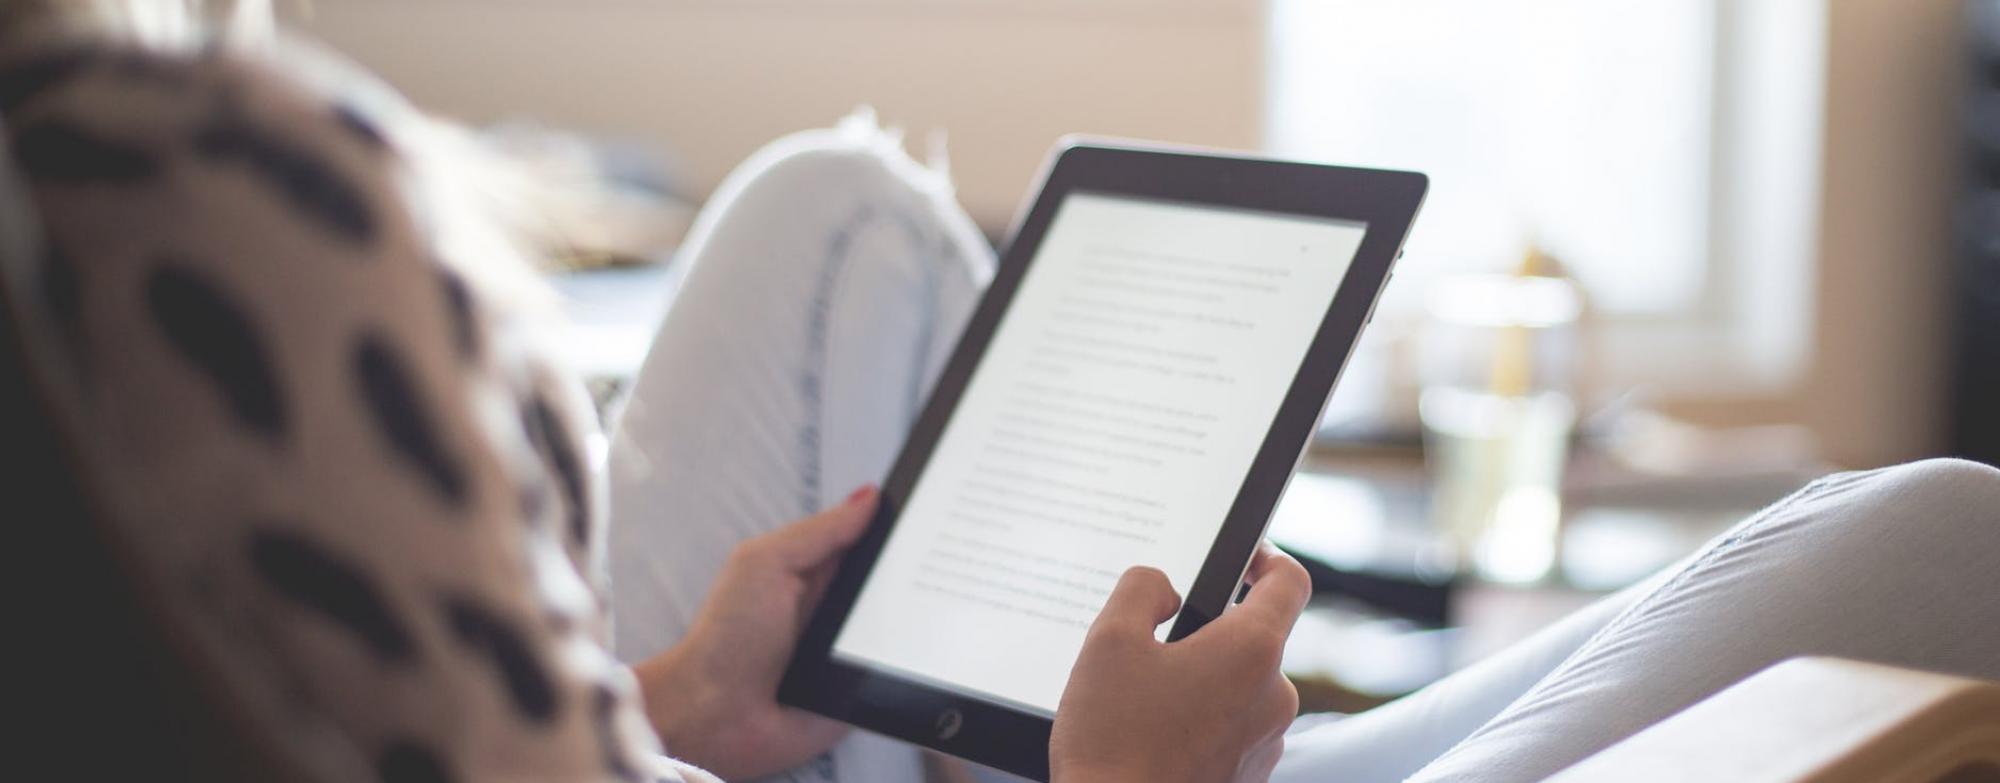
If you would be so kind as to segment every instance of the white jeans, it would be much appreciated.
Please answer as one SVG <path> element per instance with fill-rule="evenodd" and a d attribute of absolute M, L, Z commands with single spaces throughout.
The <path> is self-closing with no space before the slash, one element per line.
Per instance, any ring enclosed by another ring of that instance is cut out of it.
<path fill-rule="evenodd" d="M 991 271 L 994 259 L 939 174 L 914 163 L 869 121 L 851 118 L 839 128 L 788 136 L 755 155 L 733 174 L 705 208 L 678 263 L 688 265 L 685 282 L 653 345 L 614 437 L 610 466 L 612 525 L 609 540 L 617 654 L 629 662 L 662 650 L 684 634 L 723 558 L 736 543 L 832 504 L 858 484 L 881 479 Z M 1737 526 L 1677 567 L 1578 613 L 1515 646 L 1402 700 L 1360 715 L 1295 731 L 1274 779 L 1285 781 L 1508 781 L 1540 779 L 1779 659 L 1805 654 L 1835 655 L 2000 679 L 2000 471 L 1966 462 L 1940 460 L 1824 478 Z M 923 776 L 918 753 L 892 740 L 856 733 L 826 757 L 779 778 L 899 783 Z"/>

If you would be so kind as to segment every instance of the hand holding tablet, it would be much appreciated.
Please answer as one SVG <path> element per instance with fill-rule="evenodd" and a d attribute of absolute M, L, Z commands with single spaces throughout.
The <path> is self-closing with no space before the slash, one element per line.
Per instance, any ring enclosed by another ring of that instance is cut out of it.
<path fill-rule="evenodd" d="M 1377 296 L 1426 188 L 1422 175 L 1154 150 L 1073 145 L 1059 153 L 885 485 L 876 518 L 847 556 L 800 643 L 779 693 L 785 702 L 1029 777 L 1047 778 L 1049 726 L 1089 629 L 1124 572 L 1134 564 L 1157 568 L 1173 591 L 1188 597 L 1159 639 L 1182 639 L 1224 612 Z"/>
<path fill-rule="evenodd" d="M 1290 629 L 1311 593 L 1310 578 L 1297 562 L 1266 545 L 1256 555 L 1245 581 L 1255 585 L 1243 603 L 1170 648 L 1153 637 L 1153 628 L 1174 615 L 1179 602 L 1161 572 L 1138 567 L 1127 572 L 1104 606 L 1073 669 L 1054 722 L 1050 752 L 1052 778 L 1083 781 L 1266 780 L 1283 747 L 1282 736 L 1297 713 L 1297 692 L 1276 668 Z M 1190 693 L 1188 689 L 1200 689 L 1199 710 L 1186 709 Z"/>
<path fill-rule="evenodd" d="M 773 694 L 810 607 L 816 603 L 841 555 L 862 532 L 876 509 L 876 491 L 863 486 L 840 504 L 776 530 L 741 542 L 729 555 L 685 638 L 668 650 L 634 665 L 650 723 L 673 754 L 727 780 L 747 780 L 775 774 L 809 762 L 848 732 L 844 724 L 777 704 Z"/>

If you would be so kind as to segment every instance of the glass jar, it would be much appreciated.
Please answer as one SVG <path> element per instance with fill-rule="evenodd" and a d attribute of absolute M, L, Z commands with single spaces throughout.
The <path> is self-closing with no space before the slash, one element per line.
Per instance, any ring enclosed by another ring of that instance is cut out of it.
<path fill-rule="evenodd" d="M 1494 274 L 1456 276 L 1442 280 L 1431 292 L 1420 348 L 1421 395 L 1419 405 L 1431 482 L 1431 517 L 1452 546 L 1460 564 L 1482 579 L 1514 583 L 1539 581 L 1551 571 L 1557 560 L 1561 513 L 1560 487 L 1577 414 L 1574 386 L 1580 294 L 1572 281 L 1557 277 Z"/>

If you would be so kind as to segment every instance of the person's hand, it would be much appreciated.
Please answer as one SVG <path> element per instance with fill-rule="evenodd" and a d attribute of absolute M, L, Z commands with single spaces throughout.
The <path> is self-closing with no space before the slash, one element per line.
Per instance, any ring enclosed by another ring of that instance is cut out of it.
<path fill-rule="evenodd" d="M 673 648 L 636 666 L 649 717 L 669 753 L 727 779 L 748 779 L 793 768 L 831 747 L 846 731 L 844 724 L 776 703 L 778 685 L 798 638 L 838 565 L 839 556 L 863 531 L 876 510 L 877 494 L 873 487 L 863 487 L 838 506 L 737 546 L 730 556 L 687 636 Z"/>
<path fill-rule="evenodd" d="M 1050 747 L 1051 778 L 1058 783 L 1097 783 L 1101 781 L 1265 781 L 1283 748 L 1283 734 L 1298 710 L 1296 689 L 1278 672 L 1283 646 L 1310 593 L 1310 578 L 1296 561 L 1265 544 L 1253 559 L 1247 578 L 1253 586 L 1245 600 L 1181 641 L 1161 644 L 1154 635 L 1157 626 L 1174 615 L 1180 602 L 1162 571 L 1140 567 L 1125 572 L 1090 630 L 1057 709 Z"/>

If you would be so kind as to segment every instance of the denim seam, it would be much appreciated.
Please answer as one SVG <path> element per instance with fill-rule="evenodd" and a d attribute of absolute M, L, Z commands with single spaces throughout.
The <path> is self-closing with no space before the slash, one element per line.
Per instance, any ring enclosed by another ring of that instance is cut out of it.
<path fill-rule="evenodd" d="M 1659 602 L 1679 593 L 1686 583 L 1718 559 L 1734 550 L 1746 539 L 1765 530 L 1773 521 L 1798 504 L 1817 498 L 1829 488 L 1830 480 L 1839 476 L 1829 476 L 1814 480 L 1785 498 L 1764 509 L 1657 588 L 1651 591 L 1610 621 L 1553 670 L 1551 674 L 1563 670 L 1594 640 L 1621 632 Z"/>
<path fill-rule="evenodd" d="M 934 361 L 944 361 L 947 357 L 936 357 L 934 344 L 940 327 L 941 310 L 938 302 L 943 289 L 942 268 L 953 260 L 953 249 L 948 241 L 938 237 L 923 245 L 935 252 L 938 263 L 924 263 L 922 273 L 924 292 L 919 330 L 914 346 L 916 353 L 913 364 L 917 371 L 906 400 L 906 412 L 911 423 L 927 403 L 931 389 L 930 380 L 938 374 L 940 368 L 933 366 Z M 910 224 L 910 229 L 915 233 L 916 227 Z"/>
<path fill-rule="evenodd" d="M 828 238 L 812 298 L 808 305 L 806 351 L 799 380 L 799 390 L 806 412 L 797 438 L 801 452 L 800 499 L 803 513 L 813 513 L 821 503 L 823 478 L 821 421 L 824 414 L 824 386 L 834 289 L 849 260 L 853 237 L 858 228 L 873 217 L 873 208 L 863 204 Z"/>
<path fill-rule="evenodd" d="M 861 204 L 828 238 L 812 298 L 808 305 L 806 352 L 798 382 L 802 401 L 808 410 L 798 435 L 798 444 L 802 451 L 800 486 L 803 513 L 819 510 L 824 480 L 822 419 L 825 414 L 825 390 L 833 301 L 839 282 L 852 259 L 854 238 L 860 230 L 878 220 L 888 218 L 911 235 L 913 246 L 921 248 L 925 245 L 920 224 L 902 210 L 887 210 L 875 204 Z M 922 368 L 921 353 L 917 365 Z"/>
<path fill-rule="evenodd" d="M 1703 571 L 1717 559 L 1736 549 L 1744 539 L 1762 532 L 1772 521 L 1796 505 L 1820 496 L 1828 486 L 1828 477 L 1819 477 L 1766 508 L 1716 544 L 1658 588 L 1645 595 L 1592 635 L 1592 639 L 1622 630 L 1655 605 L 1679 593 L 1698 571 Z M 1590 641 L 1584 641 L 1584 647 L 1578 647 L 1578 653 L 1590 645 Z M 1562 661 L 1563 666 L 1571 661 Z"/>

